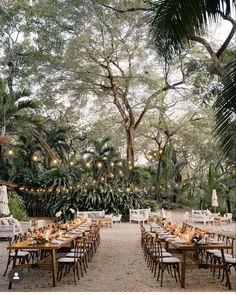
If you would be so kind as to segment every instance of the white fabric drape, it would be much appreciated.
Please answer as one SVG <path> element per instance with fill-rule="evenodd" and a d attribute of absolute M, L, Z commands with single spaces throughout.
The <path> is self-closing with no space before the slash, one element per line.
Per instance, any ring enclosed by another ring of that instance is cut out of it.
<path fill-rule="evenodd" d="M 218 207 L 218 201 L 217 194 L 215 189 L 213 189 L 212 194 L 212 207 Z"/>
<path fill-rule="evenodd" d="M 9 215 L 10 213 L 10 211 L 8 205 L 8 203 L 7 188 L 5 185 L 1 186 L 0 187 L 0 214 L 5 215 Z"/>

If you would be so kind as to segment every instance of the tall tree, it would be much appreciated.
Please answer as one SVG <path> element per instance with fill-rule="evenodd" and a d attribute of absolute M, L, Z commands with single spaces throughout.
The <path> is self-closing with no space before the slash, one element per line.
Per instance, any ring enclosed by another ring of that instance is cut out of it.
<path fill-rule="evenodd" d="M 223 153 L 227 156 L 234 154 L 234 149 L 235 143 L 234 138 L 235 120 L 236 113 L 235 112 L 236 107 L 235 100 L 230 99 L 235 97 L 235 62 L 229 62 L 230 73 L 228 74 L 221 62 L 222 57 L 233 38 L 236 31 L 236 22 L 233 16 L 235 12 L 236 0 L 210 0 L 188 1 L 162 0 L 151 3 L 150 21 L 151 25 L 151 36 L 158 52 L 167 59 L 181 52 L 194 41 L 200 42 L 206 48 L 219 75 L 223 76 L 227 75 L 227 83 L 224 78 L 225 87 L 217 99 L 216 107 L 217 111 L 216 122 L 216 129 L 218 133 L 220 142 L 223 148 Z M 203 37 L 205 30 L 212 22 L 217 23 L 223 19 L 232 23 L 232 29 L 219 49 L 216 52 Z M 230 90 L 231 95 L 228 94 Z"/>

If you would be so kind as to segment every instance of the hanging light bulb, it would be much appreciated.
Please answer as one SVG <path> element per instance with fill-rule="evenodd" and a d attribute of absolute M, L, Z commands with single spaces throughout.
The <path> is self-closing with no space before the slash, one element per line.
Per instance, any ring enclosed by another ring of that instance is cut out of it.
<path fill-rule="evenodd" d="M 111 162 L 110 165 L 112 167 L 114 167 L 115 164 L 113 163 L 115 162 Z"/>
<path fill-rule="evenodd" d="M 53 165 L 57 165 L 58 164 L 58 160 L 57 159 L 53 159 L 52 163 Z"/>
<path fill-rule="evenodd" d="M 119 161 L 118 164 L 118 166 L 122 166 L 123 165 L 122 161 Z"/>
<path fill-rule="evenodd" d="M 32 161 L 38 161 L 38 159 L 37 155 L 33 155 L 32 157 Z"/>
<path fill-rule="evenodd" d="M 90 168 L 91 165 L 90 162 L 86 162 L 85 165 L 86 168 Z"/>
<path fill-rule="evenodd" d="M 103 165 L 102 162 L 97 162 L 97 168 L 101 169 Z"/>
<path fill-rule="evenodd" d="M 10 148 L 7 152 L 8 157 L 9 156 L 13 156 L 14 155 L 14 151 L 11 149 Z"/>

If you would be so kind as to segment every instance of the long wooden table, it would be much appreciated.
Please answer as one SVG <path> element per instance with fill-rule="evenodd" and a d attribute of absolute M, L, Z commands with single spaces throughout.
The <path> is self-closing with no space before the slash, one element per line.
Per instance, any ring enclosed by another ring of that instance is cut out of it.
<path fill-rule="evenodd" d="M 175 242 L 170 241 L 166 242 L 169 244 L 167 247 L 170 252 L 171 250 L 169 246 L 171 246 L 175 250 L 174 252 L 182 255 L 181 279 L 181 287 L 185 289 L 186 273 L 186 269 L 205 268 L 203 269 L 209 268 L 222 269 L 225 271 L 226 279 L 226 284 L 230 290 L 231 289 L 232 289 L 227 266 L 225 262 L 224 250 L 231 249 L 232 247 L 233 246 L 222 244 L 207 244 L 199 246 L 190 245 L 184 244 L 179 244 Z M 200 251 L 210 250 L 208 249 L 216 249 L 221 251 L 222 261 L 222 265 L 205 263 L 200 259 Z M 191 264 L 187 263 L 187 254 L 191 252 L 195 254 L 194 264 Z"/>
<path fill-rule="evenodd" d="M 48 242 L 49 243 L 42 244 L 32 245 L 32 241 L 28 240 L 26 241 L 20 242 L 7 248 L 9 250 L 13 250 L 15 251 L 15 255 L 13 261 L 13 265 L 12 269 L 17 268 L 48 268 L 52 270 L 53 286 L 56 287 L 57 283 L 57 267 L 56 254 L 59 249 L 68 245 L 69 244 L 73 243 L 75 239 L 82 236 L 82 235 L 83 234 L 79 233 L 74 234 L 70 233 L 70 237 L 63 241 L 60 241 L 60 244 L 56 244 Z M 51 263 L 45 263 L 45 259 L 42 259 L 36 263 L 32 264 L 16 264 L 17 259 L 18 251 L 23 249 L 27 251 L 29 249 L 45 251 L 49 252 L 51 255 Z M 13 288 L 12 287 L 12 282 L 10 279 L 9 285 L 9 289 Z"/>

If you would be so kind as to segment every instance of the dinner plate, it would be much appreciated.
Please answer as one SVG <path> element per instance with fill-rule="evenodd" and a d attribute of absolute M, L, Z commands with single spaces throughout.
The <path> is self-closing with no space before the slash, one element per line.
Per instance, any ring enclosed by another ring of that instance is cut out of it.
<path fill-rule="evenodd" d="M 173 240 L 173 242 L 180 244 L 186 244 L 186 241 L 184 240 L 175 240 L 177 239 Z"/>

